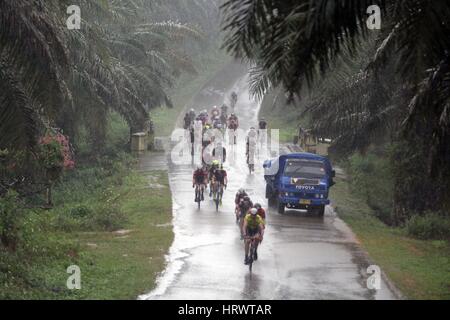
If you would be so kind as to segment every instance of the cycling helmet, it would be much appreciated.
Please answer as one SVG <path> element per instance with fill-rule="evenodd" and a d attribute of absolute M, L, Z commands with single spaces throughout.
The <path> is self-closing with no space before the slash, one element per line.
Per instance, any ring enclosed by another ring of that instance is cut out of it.
<path fill-rule="evenodd" d="M 257 213 L 257 209 L 256 208 L 252 208 L 250 211 L 251 215 L 255 216 Z"/>
<path fill-rule="evenodd" d="M 254 206 L 256 209 L 261 209 L 262 208 L 261 204 L 257 203 L 255 203 Z"/>
<path fill-rule="evenodd" d="M 220 163 L 219 160 L 213 160 L 212 165 L 215 166 L 219 166 Z"/>
<path fill-rule="evenodd" d="M 245 189 L 241 188 L 238 190 L 238 193 L 242 194 L 245 193 Z"/>

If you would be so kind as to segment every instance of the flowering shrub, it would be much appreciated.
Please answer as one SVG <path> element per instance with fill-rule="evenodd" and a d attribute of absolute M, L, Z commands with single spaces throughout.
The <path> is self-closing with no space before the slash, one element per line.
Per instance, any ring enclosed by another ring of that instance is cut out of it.
<path fill-rule="evenodd" d="M 72 154 L 68 138 L 60 133 L 52 135 L 50 134 L 45 136 L 40 139 L 39 143 L 41 147 L 41 152 L 40 157 L 43 164 L 46 169 L 56 170 L 57 169 L 64 170 L 74 169 L 75 163 L 72 158 Z"/>

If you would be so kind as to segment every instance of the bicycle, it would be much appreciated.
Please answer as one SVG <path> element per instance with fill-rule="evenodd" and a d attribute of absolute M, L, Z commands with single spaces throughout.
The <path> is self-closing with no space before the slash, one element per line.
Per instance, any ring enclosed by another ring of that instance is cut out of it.
<path fill-rule="evenodd" d="M 257 243 L 259 240 L 259 236 L 255 236 L 249 237 L 248 236 L 244 238 L 247 240 L 251 240 L 249 246 L 249 251 L 248 264 L 250 273 L 252 272 L 252 268 L 253 262 L 257 260 Z"/>
<path fill-rule="evenodd" d="M 222 202 L 224 187 L 220 182 L 216 181 L 215 182 L 213 185 L 214 189 L 213 190 L 213 199 L 215 203 L 216 208 L 216 212 L 218 212 L 218 209 Z"/>
<path fill-rule="evenodd" d="M 198 209 L 200 209 L 202 200 L 201 198 L 202 196 L 202 189 L 203 185 L 202 188 L 198 183 L 195 188 L 195 202 L 198 203 Z"/>
<path fill-rule="evenodd" d="M 252 158 L 253 159 L 250 159 L 250 155 L 247 155 L 247 162 L 249 170 L 249 174 L 251 175 L 255 170 L 254 159 L 254 154 Z M 253 160 L 251 161 L 249 160 Z"/>

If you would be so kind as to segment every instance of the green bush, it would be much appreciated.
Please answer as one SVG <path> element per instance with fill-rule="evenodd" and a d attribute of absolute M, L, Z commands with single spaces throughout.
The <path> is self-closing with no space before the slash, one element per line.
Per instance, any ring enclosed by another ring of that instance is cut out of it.
<path fill-rule="evenodd" d="M 408 235 L 415 237 L 415 238 L 427 240 L 429 239 L 438 240 L 446 240 L 450 239 L 450 217 L 443 215 L 429 212 L 424 215 L 413 215 L 406 224 L 406 228 Z"/>
<path fill-rule="evenodd" d="M 71 216 L 75 218 L 83 218 L 89 215 L 92 215 L 92 209 L 84 205 L 79 205 L 75 207 L 70 209 L 69 213 L 70 215 Z"/>
<path fill-rule="evenodd" d="M 127 217 L 118 205 L 110 203 L 105 203 L 107 204 L 103 204 L 95 210 L 94 214 L 89 217 L 85 220 L 84 224 L 84 228 L 88 230 L 99 231 L 114 231 L 120 229 L 124 227 L 127 221 Z"/>
<path fill-rule="evenodd" d="M 383 155 L 379 155 L 372 151 L 364 155 L 357 153 L 351 156 L 346 164 L 346 170 L 349 175 L 351 180 L 352 191 L 363 197 L 370 208 L 374 210 L 376 216 L 385 223 L 392 224 L 393 191 L 393 178 L 392 169 L 388 157 Z"/>
<path fill-rule="evenodd" d="M 20 225 L 24 215 L 24 209 L 18 200 L 16 192 L 10 190 L 4 197 L 0 197 L 0 241 L 2 246 L 10 250 L 15 251 L 19 242 L 21 236 L 20 229 Z"/>
<path fill-rule="evenodd" d="M 54 219 L 54 228 L 58 230 L 66 232 L 83 231 L 114 231 L 124 227 L 127 221 L 127 218 L 118 205 L 113 202 L 104 202 L 104 203 L 92 205 L 77 205 L 72 208 L 64 209 L 59 211 Z"/>

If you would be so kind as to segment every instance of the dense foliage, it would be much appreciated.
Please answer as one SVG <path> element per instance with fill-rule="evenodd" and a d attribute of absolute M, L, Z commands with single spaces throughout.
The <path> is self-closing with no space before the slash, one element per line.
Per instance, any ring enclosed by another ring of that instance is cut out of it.
<path fill-rule="evenodd" d="M 119 151 L 110 141 L 111 123 L 118 124 L 117 115 L 122 119 L 130 130 L 120 140 L 125 145 L 131 132 L 147 130 L 150 122 L 149 110 L 162 106 L 173 107 L 169 94 L 170 90 L 182 74 L 196 74 L 196 68 L 192 57 L 208 48 L 219 30 L 215 18 L 219 13 L 216 1 L 180 0 L 155 1 L 139 0 L 2 0 L 0 4 L 0 200 L 8 195 L 9 202 L 26 200 L 27 205 L 39 205 L 34 196 L 47 193 L 47 204 L 51 203 L 51 185 L 60 178 L 65 169 L 71 169 L 81 160 L 89 165 L 100 163 L 105 156 L 111 157 Z M 67 22 L 73 13 L 68 8 L 74 5 L 80 7 L 81 29 L 68 28 Z M 0 214 L 7 216 L 5 208 Z M 18 192 L 12 196 L 10 190 Z"/>
<path fill-rule="evenodd" d="M 449 35 L 450 5 L 448 1 L 419 0 L 341 1 L 229 0 L 223 6 L 224 20 L 223 27 L 227 34 L 224 46 L 236 56 L 245 58 L 255 65 L 252 82 L 254 93 L 260 96 L 272 87 L 282 86 L 292 95 L 298 95 L 303 104 L 303 109 L 311 115 L 316 132 L 334 139 L 334 151 L 345 156 L 356 150 L 364 151 L 373 143 L 387 143 L 395 145 L 394 151 L 390 155 L 395 177 L 393 222 L 402 223 L 415 212 L 450 210 L 450 39 Z M 366 27 L 367 9 L 372 4 L 379 4 L 382 10 L 382 21 L 381 30 L 370 30 Z"/>

